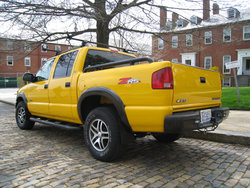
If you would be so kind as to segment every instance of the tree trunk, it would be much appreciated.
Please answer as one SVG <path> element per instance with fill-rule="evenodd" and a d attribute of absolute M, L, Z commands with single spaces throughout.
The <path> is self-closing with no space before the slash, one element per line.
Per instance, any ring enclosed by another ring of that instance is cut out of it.
<path fill-rule="evenodd" d="M 95 9 L 96 25 L 97 33 L 96 31 L 97 37 L 97 46 L 100 47 L 106 47 L 107 49 L 109 42 L 109 35 L 110 33 L 109 28 L 109 24 L 110 20 L 109 17 L 106 12 L 106 0 L 95 0 L 94 5 Z"/>
<path fill-rule="evenodd" d="M 109 44 L 109 36 L 110 32 L 108 27 L 109 23 L 104 22 L 104 20 L 97 20 L 97 26 L 96 24 L 97 30 L 97 44 L 98 42 L 97 46 L 100 47 L 105 47 L 107 48 Z"/>

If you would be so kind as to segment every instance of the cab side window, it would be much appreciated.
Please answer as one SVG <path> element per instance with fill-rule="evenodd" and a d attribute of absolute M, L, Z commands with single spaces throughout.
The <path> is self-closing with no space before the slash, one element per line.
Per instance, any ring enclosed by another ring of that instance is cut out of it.
<path fill-rule="evenodd" d="M 62 55 L 59 59 L 56 66 L 54 76 L 53 78 L 55 79 L 58 78 L 69 77 L 71 74 L 73 66 L 76 56 L 78 52 L 79 51 L 75 51 L 73 52 L 72 52 Z"/>
<path fill-rule="evenodd" d="M 53 64 L 55 60 L 55 58 L 51 58 L 53 59 L 49 59 L 39 70 L 36 75 L 37 81 L 48 80 L 49 78 L 49 77 L 51 70 Z"/>

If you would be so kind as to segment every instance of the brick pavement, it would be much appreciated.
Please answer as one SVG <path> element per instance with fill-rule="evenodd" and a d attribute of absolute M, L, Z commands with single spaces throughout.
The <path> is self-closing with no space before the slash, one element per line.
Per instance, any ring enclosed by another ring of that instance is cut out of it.
<path fill-rule="evenodd" d="M 108 187 L 132 188 L 147 187 L 237 187 L 250 187 L 250 147 L 238 145 L 225 144 L 208 141 L 182 138 L 174 143 L 167 145 L 157 143 L 154 138 L 150 137 L 138 139 L 134 144 L 129 146 L 121 160 L 111 163 L 103 163 L 92 158 L 84 145 L 82 133 L 78 131 L 67 131 L 39 124 L 36 124 L 33 130 L 29 131 L 20 130 L 15 124 L 13 111 L 9 115 L 0 117 L 0 187 Z"/>

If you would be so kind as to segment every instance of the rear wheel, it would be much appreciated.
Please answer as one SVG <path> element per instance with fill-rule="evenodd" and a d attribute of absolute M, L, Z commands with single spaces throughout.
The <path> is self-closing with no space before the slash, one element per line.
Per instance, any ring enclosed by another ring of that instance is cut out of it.
<path fill-rule="evenodd" d="M 18 103 L 16 109 L 16 121 L 19 128 L 25 130 L 29 130 L 33 128 L 35 122 L 31 121 L 30 121 L 29 117 L 30 119 L 30 114 L 25 103 L 22 101 Z"/>
<path fill-rule="evenodd" d="M 112 161 L 116 159 L 121 155 L 122 151 L 121 140 L 121 136 L 120 132 L 121 130 L 120 125 L 121 127 L 120 121 L 116 112 L 113 108 L 109 107 L 98 107 L 90 112 L 87 117 L 86 122 L 84 128 L 84 135 L 85 143 L 93 157 L 99 160 L 104 161 Z"/>
<path fill-rule="evenodd" d="M 159 133 L 153 133 L 154 138 L 158 141 L 164 143 L 170 143 L 175 141 L 179 139 L 181 136 L 180 134 L 175 134 Z"/>

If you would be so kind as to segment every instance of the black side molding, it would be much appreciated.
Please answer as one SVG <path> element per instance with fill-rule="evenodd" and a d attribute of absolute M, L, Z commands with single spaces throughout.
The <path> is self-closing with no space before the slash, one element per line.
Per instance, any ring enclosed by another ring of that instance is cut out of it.
<path fill-rule="evenodd" d="M 36 122 L 42 123 L 45 124 L 59 128 L 70 130 L 80 130 L 83 128 L 80 126 L 72 126 L 64 124 L 57 122 L 53 122 L 48 120 L 44 120 L 34 117 L 30 117 L 30 120 Z"/>
<path fill-rule="evenodd" d="M 14 106 L 17 106 L 18 99 L 21 98 L 22 98 L 22 99 L 27 106 L 27 99 L 24 93 L 22 92 L 18 94 L 16 98 L 16 105 Z"/>

